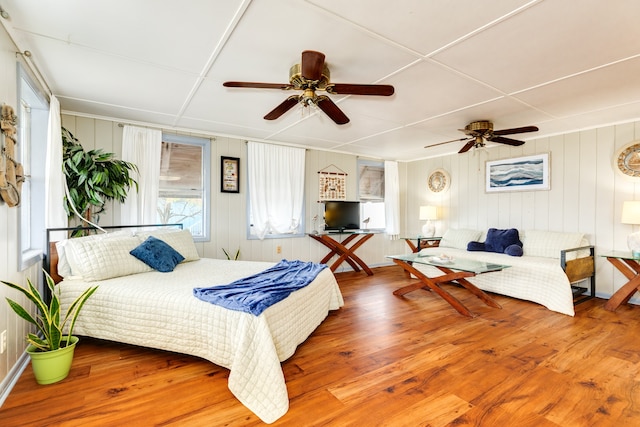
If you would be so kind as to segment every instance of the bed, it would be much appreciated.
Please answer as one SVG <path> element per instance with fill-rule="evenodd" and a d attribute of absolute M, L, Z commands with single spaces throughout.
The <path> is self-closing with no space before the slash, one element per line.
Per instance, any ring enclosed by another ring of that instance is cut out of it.
<path fill-rule="evenodd" d="M 229 369 L 228 387 L 237 399 L 266 423 L 272 423 L 287 412 L 289 403 L 286 385 L 280 363 L 293 355 L 298 345 L 305 341 L 331 311 L 339 309 L 344 303 L 339 287 L 330 269 L 324 268 L 310 284 L 293 292 L 285 299 L 269 307 L 258 316 L 202 301 L 194 296 L 193 288 L 227 284 L 241 278 L 259 273 L 275 264 L 266 262 L 232 261 L 200 258 L 188 231 L 177 230 L 137 231 L 126 230 L 103 235 L 64 240 L 55 245 L 57 254 L 52 252 L 50 270 L 65 277 L 58 284 L 63 305 L 67 305 L 89 286 L 100 286 L 87 302 L 75 326 L 74 334 L 193 355 Z M 130 248 L 146 240 L 150 235 L 164 241 L 185 257 L 171 272 L 160 272 L 149 268 L 128 253 Z"/>

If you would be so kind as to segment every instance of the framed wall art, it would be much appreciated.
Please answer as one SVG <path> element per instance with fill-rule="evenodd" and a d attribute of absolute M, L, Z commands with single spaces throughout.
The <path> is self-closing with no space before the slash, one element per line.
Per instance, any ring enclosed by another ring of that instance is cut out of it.
<path fill-rule="evenodd" d="M 221 156 L 221 192 L 232 193 L 239 193 L 239 189 L 240 159 L 233 157 L 227 157 Z"/>
<path fill-rule="evenodd" d="M 516 158 L 492 161 L 486 161 L 486 192 L 528 191 L 535 190 L 550 190 L 549 153 L 540 154 Z"/>

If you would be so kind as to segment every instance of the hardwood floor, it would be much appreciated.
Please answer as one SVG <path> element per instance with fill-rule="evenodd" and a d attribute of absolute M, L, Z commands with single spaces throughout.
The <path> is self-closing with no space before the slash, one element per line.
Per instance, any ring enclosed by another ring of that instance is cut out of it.
<path fill-rule="evenodd" d="M 578 306 L 575 318 L 555 313 L 535 304 L 495 295 L 503 309 L 490 308 L 462 289 L 447 285 L 447 289 L 479 316 L 467 319 L 434 294 L 421 290 L 396 298 L 391 292 L 409 282 L 398 266 L 374 268 L 375 276 L 345 272 L 337 275 L 345 300 L 345 307 L 331 314 L 290 359 L 282 363 L 290 399 L 290 410 L 274 426 L 605 426 L 640 426 L 640 306 L 622 306 L 614 313 L 603 309 L 604 300 L 594 299 Z M 251 426 L 264 424 L 233 397 L 227 388 L 228 371 L 199 358 L 85 338 L 81 339 L 69 378 L 50 386 L 37 386 L 28 367 L 0 410 L 0 426 L 159 426 L 163 425 L 214 426 Z"/>

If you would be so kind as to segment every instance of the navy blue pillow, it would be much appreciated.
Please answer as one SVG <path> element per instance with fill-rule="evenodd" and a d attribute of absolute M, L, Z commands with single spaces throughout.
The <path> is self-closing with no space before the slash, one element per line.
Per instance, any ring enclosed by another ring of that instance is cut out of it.
<path fill-rule="evenodd" d="M 486 251 L 491 252 L 504 253 L 506 248 L 512 245 L 516 245 L 522 247 L 522 243 L 519 238 L 518 230 L 513 228 L 501 230 L 503 229 L 489 228 L 485 242 Z"/>
<path fill-rule="evenodd" d="M 485 244 L 484 242 L 472 241 L 470 241 L 467 246 L 467 251 L 486 251 Z"/>
<path fill-rule="evenodd" d="M 182 255 L 165 242 L 152 236 L 150 236 L 142 243 L 129 253 L 154 269 L 161 272 L 172 272 L 176 266 L 185 259 Z"/>
<path fill-rule="evenodd" d="M 513 256 L 519 257 L 523 255 L 523 248 L 520 246 L 516 244 L 508 246 L 505 250 L 504 253 L 508 255 Z"/>

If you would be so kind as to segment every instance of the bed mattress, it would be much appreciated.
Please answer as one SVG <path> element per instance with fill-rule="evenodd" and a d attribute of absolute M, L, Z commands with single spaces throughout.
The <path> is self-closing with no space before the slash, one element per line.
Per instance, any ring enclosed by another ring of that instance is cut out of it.
<path fill-rule="evenodd" d="M 266 423 L 274 422 L 287 412 L 289 403 L 286 385 L 280 363 L 293 355 L 298 345 L 304 341 L 326 317 L 329 311 L 338 309 L 344 304 L 340 289 L 330 269 L 324 269 L 310 285 L 294 292 L 284 300 L 268 308 L 259 316 L 231 310 L 199 300 L 193 294 L 193 288 L 224 284 L 263 271 L 275 263 L 202 259 L 196 261 L 179 264 L 172 273 L 161 273 L 155 271 L 90 282 L 74 279 L 65 279 L 59 284 L 63 306 L 69 305 L 86 287 L 99 285 L 99 289 L 86 303 L 76 324 L 74 334 L 188 354 L 201 357 L 230 370 L 228 388 L 239 400 Z"/>

